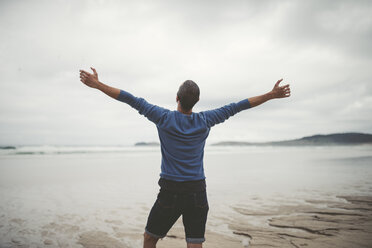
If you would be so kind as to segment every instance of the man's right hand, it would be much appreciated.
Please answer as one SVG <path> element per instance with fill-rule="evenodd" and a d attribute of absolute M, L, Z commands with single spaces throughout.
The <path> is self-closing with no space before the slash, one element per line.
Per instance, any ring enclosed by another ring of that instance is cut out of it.
<path fill-rule="evenodd" d="M 278 80 L 271 91 L 263 95 L 248 98 L 249 104 L 250 102 L 251 107 L 254 107 L 259 105 L 269 100 L 277 98 L 282 98 L 289 97 L 290 95 L 290 91 L 289 84 L 283 86 L 279 86 L 280 82 L 284 79 L 279 79 L 281 80 Z"/>
<path fill-rule="evenodd" d="M 289 84 L 283 86 L 279 86 L 280 82 L 284 79 L 279 79 L 281 80 L 278 80 L 274 86 L 274 87 L 271 92 L 270 92 L 273 98 L 280 98 L 289 97 L 290 95 L 290 89 Z"/>
<path fill-rule="evenodd" d="M 96 68 L 90 67 L 92 69 L 93 73 L 93 74 L 87 72 L 83 70 L 80 70 L 80 81 L 84 83 L 86 85 L 92 88 L 98 88 L 100 83 L 98 79 L 98 75 L 95 69 Z"/>

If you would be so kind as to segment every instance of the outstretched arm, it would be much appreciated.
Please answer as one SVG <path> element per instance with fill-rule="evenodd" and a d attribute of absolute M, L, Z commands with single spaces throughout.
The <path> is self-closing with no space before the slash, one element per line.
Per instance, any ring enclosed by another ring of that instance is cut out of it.
<path fill-rule="evenodd" d="M 243 110 L 257 106 L 269 100 L 276 98 L 282 98 L 290 96 L 290 90 L 289 85 L 279 86 L 279 85 L 282 80 L 283 79 L 279 79 L 271 91 L 265 94 L 245 99 L 237 103 L 233 103 L 217 109 L 200 112 L 205 115 L 208 127 L 211 127 L 215 125 L 223 122 L 230 117 Z"/>
<path fill-rule="evenodd" d="M 252 108 L 259 105 L 269 100 L 277 98 L 282 98 L 289 97 L 290 95 L 290 89 L 289 84 L 283 86 L 279 86 L 280 82 L 284 79 L 279 79 L 281 80 L 278 80 L 271 91 L 267 93 L 262 95 L 249 98 L 248 99 L 249 102 Z"/>
<path fill-rule="evenodd" d="M 107 85 L 99 81 L 97 72 L 96 72 L 95 68 L 91 67 L 93 74 L 87 72 L 83 70 L 80 70 L 80 81 L 84 83 L 86 85 L 92 88 L 95 88 L 101 91 L 107 95 L 117 100 L 120 93 L 120 89 L 115 88 Z"/>
<path fill-rule="evenodd" d="M 98 75 L 95 69 L 91 67 L 93 74 L 87 72 L 83 70 L 80 70 L 80 80 L 86 85 L 92 88 L 98 89 L 107 95 L 119 101 L 126 103 L 137 110 L 142 115 L 143 115 L 156 124 L 158 124 L 169 110 L 162 108 L 152 104 L 148 103 L 145 99 L 136 97 L 131 94 L 130 93 L 120 89 L 112 87 L 100 82 L 98 79 Z"/>

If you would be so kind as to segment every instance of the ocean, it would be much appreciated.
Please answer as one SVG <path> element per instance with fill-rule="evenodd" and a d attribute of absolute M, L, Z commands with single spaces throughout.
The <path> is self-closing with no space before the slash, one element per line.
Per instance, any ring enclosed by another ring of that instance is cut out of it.
<path fill-rule="evenodd" d="M 81 234 L 93 230 L 104 232 L 130 247 L 141 247 L 141 236 L 135 236 L 143 233 L 149 211 L 156 198 L 159 189 L 157 182 L 159 178 L 161 157 L 160 147 L 40 146 L 25 146 L 14 149 L 4 149 L 0 151 L 0 247 L 14 247 L 18 244 L 27 244 L 31 247 L 38 247 L 49 242 L 60 247 L 82 247 L 78 242 Z M 361 146 L 273 147 L 238 146 L 224 147 L 206 146 L 204 164 L 210 208 L 206 230 L 233 237 L 234 233 L 229 224 L 240 215 L 235 209 L 243 206 L 253 211 L 276 208 L 281 205 L 305 204 L 310 201 L 320 201 L 325 200 L 342 201 L 337 197 L 345 195 L 372 196 L 372 145 Z M 265 219 L 252 216 L 243 219 L 251 225 L 265 225 Z"/>

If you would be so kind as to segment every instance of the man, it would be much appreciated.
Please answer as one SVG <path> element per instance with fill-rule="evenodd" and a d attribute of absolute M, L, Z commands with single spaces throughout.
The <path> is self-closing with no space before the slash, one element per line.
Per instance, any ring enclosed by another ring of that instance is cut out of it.
<path fill-rule="evenodd" d="M 231 116 L 243 110 L 257 106 L 271 99 L 289 97 L 290 93 L 289 85 L 279 86 L 282 79 L 277 82 L 272 90 L 266 94 L 245 99 L 237 103 L 233 103 L 217 109 L 196 113 L 192 112 L 193 107 L 199 100 L 200 91 L 196 83 L 190 80 L 185 81 L 179 88 L 176 98 L 177 104 L 177 111 L 172 111 L 150 104 L 144 99 L 135 97 L 126 91 L 111 87 L 99 81 L 97 71 L 91 67 L 93 74 L 80 69 L 80 80 L 89 87 L 98 89 L 112 98 L 126 103 L 137 110 L 155 124 L 157 128 L 161 145 L 162 160 L 159 184 L 161 188 L 157 198 L 150 212 L 144 234 L 144 248 L 155 248 L 159 238 L 163 238 L 181 215 L 183 220 L 188 248 L 201 248 L 204 241 L 205 227 L 209 208 L 207 199 L 205 178 L 203 165 L 204 147 L 206 139 L 212 126 L 223 122 Z"/>

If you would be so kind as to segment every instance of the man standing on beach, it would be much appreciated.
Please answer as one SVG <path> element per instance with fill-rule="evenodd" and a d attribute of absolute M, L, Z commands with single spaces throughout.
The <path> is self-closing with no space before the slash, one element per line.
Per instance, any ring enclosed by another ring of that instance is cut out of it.
<path fill-rule="evenodd" d="M 253 97 L 212 110 L 195 113 L 191 110 L 199 100 L 200 91 L 198 85 L 190 80 L 185 81 L 179 88 L 176 98 L 177 104 L 177 111 L 172 111 L 151 104 L 142 98 L 138 98 L 127 92 L 107 85 L 98 80 L 98 75 L 95 69 L 91 67 L 93 74 L 80 69 L 80 80 L 87 86 L 98 89 L 112 98 L 126 103 L 137 110 L 156 125 L 161 145 L 162 162 L 159 183 L 160 191 L 148 217 L 144 235 L 144 248 L 154 248 L 159 239 L 165 237 L 169 230 L 181 215 L 185 229 L 187 248 L 201 248 L 204 241 L 205 228 L 209 207 L 207 199 L 203 162 L 205 142 L 211 127 L 224 121 L 240 111 L 257 106 L 271 99 L 290 97 L 290 85 L 279 86 L 282 79 L 276 82 L 273 89 L 265 94 Z"/>

